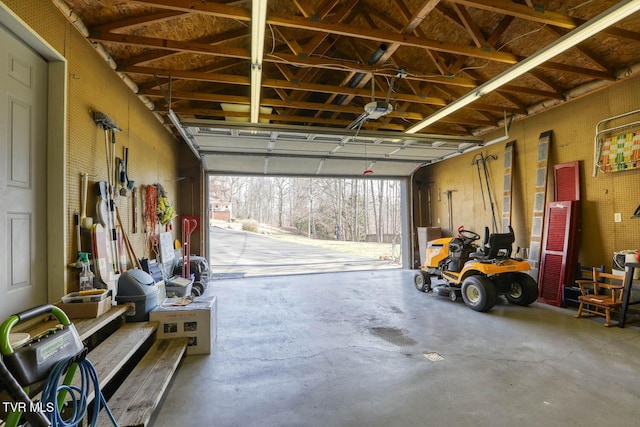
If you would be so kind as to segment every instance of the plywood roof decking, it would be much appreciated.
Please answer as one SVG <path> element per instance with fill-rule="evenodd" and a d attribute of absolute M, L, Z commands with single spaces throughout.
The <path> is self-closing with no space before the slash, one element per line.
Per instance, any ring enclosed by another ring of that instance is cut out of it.
<path fill-rule="evenodd" d="M 365 122 L 362 129 L 401 132 L 610 7 L 617 2 L 597 0 L 544 1 L 472 0 L 269 0 L 261 97 L 261 105 L 273 109 L 260 118 L 278 126 L 303 125 L 314 128 L 344 128 L 362 113 L 364 105 L 371 100 L 374 77 L 373 96 L 379 101 L 388 97 L 395 111 L 375 121 Z M 117 0 L 64 0 L 89 29 L 91 41 L 102 44 L 118 65 L 118 71 L 127 74 L 139 87 L 139 93 L 154 101 L 156 111 L 166 114 L 170 75 L 172 108 L 183 119 L 203 119 L 248 118 L 248 112 L 223 112 L 221 103 L 249 104 L 251 31 L 251 1 L 136 0 L 124 2 Z M 636 13 L 503 87 L 421 132 L 470 137 L 500 126 L 505 114 L 526 117 L 531 108 L 551 99 L 564 101 L 575 88 L 596 82 L 613 83 L 640 59 L 640 15 Z M 373 64 L 366 62 L 381 45 L 387 47 L 380 60 Z M 363 74 L 356 85 L 351 82 L 356 74 Z"/>

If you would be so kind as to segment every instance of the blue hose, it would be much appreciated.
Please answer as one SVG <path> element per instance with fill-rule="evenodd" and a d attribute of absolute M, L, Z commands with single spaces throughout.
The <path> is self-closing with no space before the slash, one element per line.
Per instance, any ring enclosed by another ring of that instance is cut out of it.
<path fill-rule="evenodd" d="M 43 407 L 55 409 L 51 411 L 46 411 L 52 427 L 78 427 L 86 415 L 88 407 L 88 396 L 93 384 L 94 395 L 92 416 L 89 422 L 89 427 L 93 427 L 97 424 L 98 416 L 103 406 L 115 427 L 119 427 L 114 418 L 100 389 L 98 377 L 95 368 L 91 362 L 86 358 L 77 363 L 81 378 L 81 387 L 64 384 L 62 379 L 70 365 L 70 359 L 63 359 L 56 364 L 50 373 L 42 393 L 42 399 Z M 70 396 L 71 415 L 64 420 L 60 412 L 61 408 L 58 404 L 58 398 L 60 394 Z"/>

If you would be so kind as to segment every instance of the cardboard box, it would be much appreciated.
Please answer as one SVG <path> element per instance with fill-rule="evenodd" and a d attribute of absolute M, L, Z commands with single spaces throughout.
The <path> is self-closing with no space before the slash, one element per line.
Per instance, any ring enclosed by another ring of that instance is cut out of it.
<path fill-rule="evenodd" d="M 74 303 L 68 303 L 66 304 L 61 301 L 55 304 L 64 311 L 68 318 L 73 319 L 78 319 L 95 318 L 107 312 L 111 307 L 111 297 L 109 296 L 98 302 Z"/>
<path fill-rule="evenodd" d="M 189 344 L 186 355 L 208 354 L 212 351 L 217 335 L 217 297 L 196 297 L 189 305 L 174 305 L 180 298 L 168 298 L 160 305 L 149 313 L 149 320 L 159 322 L 157 333 L 157 338 L 161 339 L 166 338 L 189 337 Z"/>

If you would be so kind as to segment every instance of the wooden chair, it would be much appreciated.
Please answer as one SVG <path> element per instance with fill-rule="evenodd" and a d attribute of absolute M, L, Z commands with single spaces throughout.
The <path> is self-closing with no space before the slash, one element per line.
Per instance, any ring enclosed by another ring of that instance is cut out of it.
<path fill-rule="evenodd" d="M 575 281 L 582 280 L 589 280 L 593 277 L 592 274 L 593 268 L 596 268 L 598 272 L 603 273 L 604 271 L 604 265 L 602 264 L 598 266 L 593 266 L 583 265 L 578 261 L 576 268 Z"/>
<path fill-rule="evenodd" d="M 587 312 L 591 315 L 600 315 L 605 317 L 605 326 L 612 326 L 611 319 L 611 312 L 619 308 L 622 304 L 625 277 L 608 273 L 600 272 L 595 266 L 592 271 L 593 280 L 576 280 L 576 284 L 580 287 L 581 294 L 578 298 L 580 305 L 577 313 L 575 317 L 581 317 L 583 312 Z"/>

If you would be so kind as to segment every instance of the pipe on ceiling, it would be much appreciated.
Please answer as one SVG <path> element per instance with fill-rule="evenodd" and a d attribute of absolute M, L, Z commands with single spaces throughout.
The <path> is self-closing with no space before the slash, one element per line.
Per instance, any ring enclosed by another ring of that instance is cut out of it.
<path fill-rule="evenodd" d="M 603 88 L 611 83 L 606 80 L 595 80 L 578 86 L 564 93 L 564 100 L 552 99 L 547 99 L 539 102 L 527 108 L 527 114 L 518 114 L 514 116 L 514 121 L 521 120 L 538 113 L 544 110 Z M 623 68 L 614 73 L 615 79 L 620 80 L 636 75 L 640 72 L 640 62 Z M 482 135 L 489 132 L 496 130 L 497 127 L 484 127 L 473 131 L 474 136 Z M 502 127 L 502 119 L 496 123 Z"/>
<path fill-rule="evenodd" d="M 89 32 L 87 28 L 84 24 L 79 16 L 62 0 L 53 0 L 54 5 L 58 8 L 77 29 L 87 38 L 89 37 Z"/>

